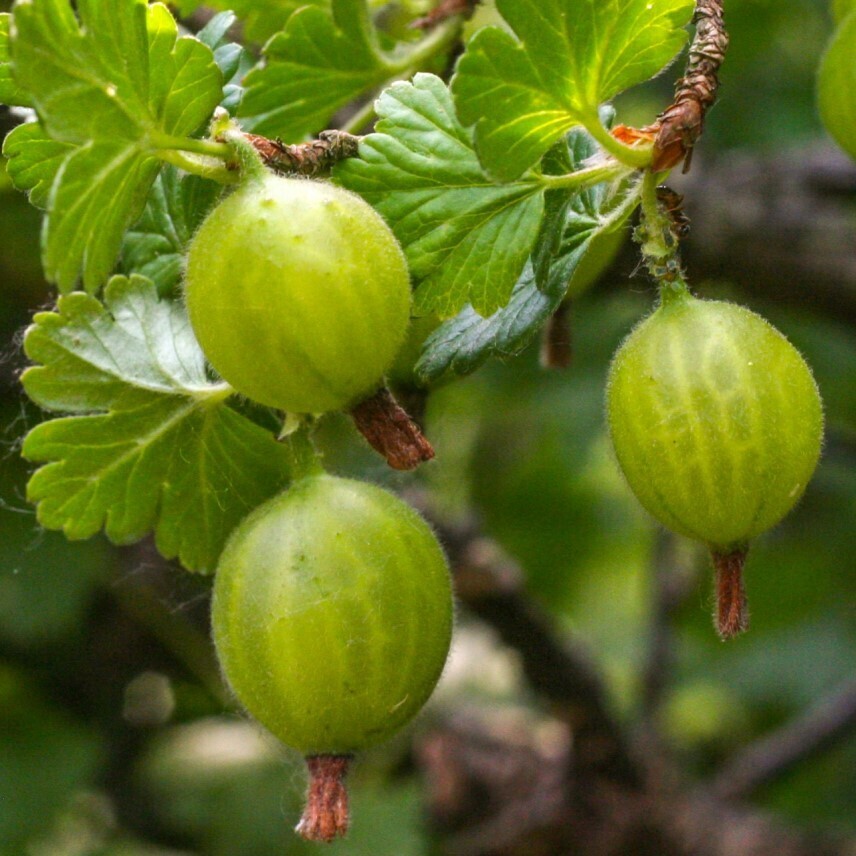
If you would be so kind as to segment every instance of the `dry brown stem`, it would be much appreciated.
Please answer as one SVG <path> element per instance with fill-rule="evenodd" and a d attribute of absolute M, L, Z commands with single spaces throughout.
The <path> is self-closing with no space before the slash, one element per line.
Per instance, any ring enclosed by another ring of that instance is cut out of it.
<path fill-rule="evenodd" d="M 440 0 L 437 6 L 424 16 L 413 21 L 410 26 L 415 29 L 429 30 L 447 19 L 459 14 L 471 14 L 478 0 Z"/>
<path fill-rule="evenodd" d="M 358 429 L 374 449 L 384 456 L 391 468 L 399 470 L 413 470 L 421 463 L 435 457 L 433 448 L 417 424 L 396 401 L 392 394 L 385 386 L 373 395 L 356 405 L 350 412 Z"/>
<path fill-rule="evenodd" d="M 553 369 L 567 369 L 571 364 L 573 355 L 572 342 L 572 335 L 570 321 L 571 305 L 570 301 L 564 301 L 555 311 L 548 321 L 544 329 L 540 357 L 541 364 L 544 368 Z"/>
<path fill-rule="evenodd" d="M 348 796 L 344 781 L 353 756 L 347 755 L 323 755 L 307 756 L 306 761 L 310 776 L 310 780 L 305 810 L 295 830 L 305 839 L 314 842 L 331 842 L 347 833 L 349 822 Z"/>
<path fill-rule="evenodd" d="M 314 176 L 320 173 L 329 171 L 338 161 L 358 155 L 360 137 L 338 130 L 328 130 L 322 132 L 316 140 L 297 145 L 288 145 L 276 140 L 247 133 L 247 138 L 259 153 L 267 165 L 276 171 L 307 176 Z"/>
<path fill-rule="evenodd" d="M 732 638 L 748 629 L 749 617 L 743 579 L 743 569 L 746 557 L 746 550 L 736 550 L 729 553 L 713 553 L 712 557 L 716 574 L 716 609 L 715 624 L 718 633 L 723 640 Z"/>
<path fill-rule="evenodd" d="M 686 72 L 677 84 L 674 102 L 658 118 L 656 124 L 645 130 L 656 131 L 652 169 L 658 171 L 669 169 L 684 160 L 684 172 L 689 170 L 694 145 L 702 134 L 705 115 L 715 101 L 719 85 L 718 72 L 730 41 L 724 25 L 722 0 L 697 0 L 694 18 L 696 33 L 690 48 Z"/>

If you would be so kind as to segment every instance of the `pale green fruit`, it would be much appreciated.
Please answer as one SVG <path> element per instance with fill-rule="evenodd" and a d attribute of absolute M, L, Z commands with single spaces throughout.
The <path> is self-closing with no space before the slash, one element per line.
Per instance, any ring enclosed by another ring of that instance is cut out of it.
<path fill-rule="evenodd" d="M 607 396 L 608 423 L 617 458 L 629 484 L 644 507 L 668 528 L 703 542 L 719 554 L 743 548 L 749 540 L 778 523 L 796 504 L 816 467 L 821 448 L 823 423 L 821 399 L 809 368 L 795 348 L 765 320 L 745 308 L 729 303 L 697 300 L 687 294 L 671 297 L 631 333 L 614 358 L 609 374 Z"/>
<path fill-rule="evenodd" d="M 376 390 L 404 340 L 409 323 L 410 287 L 406 262 L 397 241 L 380 216 L 364 200 L 330 183 L 300 179 L 287 179 L 268 174 L 239 188 L 209 214 L 191 243 L 187 258 L 185 293 L 192 327 L 211 365 L 237 391 L 258 402 L 287 411 L 317 413 L 345 408 Z"/>
<path fill-rule="evenodd" d="M 245 709 L 286 744 L 308 755 L 345 755 L 386 740 L 417 714 L 435 687 L 448 654 L 453 618 L 450 576 L 445 557 L 431 529 L 416 512 L 392 494 L 373 485 L 325 475 L 305 478 L 252 513 L 230 537 L 216 572 L 213 603 L 214 640 L 225 677 Z"/>

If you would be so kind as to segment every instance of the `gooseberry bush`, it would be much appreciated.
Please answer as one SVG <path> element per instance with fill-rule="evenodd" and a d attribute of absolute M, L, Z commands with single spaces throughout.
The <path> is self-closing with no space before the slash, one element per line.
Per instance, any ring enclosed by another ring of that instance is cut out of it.
<path fill-rule="evenodd" d="M 0 20 L 0 101 L 27 116 L 4 140 L 7 175 L 43 214 L 41 262 L 59 293 L 55 308 L 37 313 L 24 338 L 26 394 L 50 416 L 26 435 L 22 455 L 36 466 L 26 491 L 42 526 L 82 540 L 100 531 L 122 546 L 152 535 L 159 552 L 192 572 L 214 575 L 213 634 L 225 679 L 244 708 L 285 743 L 307 756 L 313 780 L 300 832 L 314 840 L 331 840 L 348 828 L 342 781 L 350 754 L 387 738 L 418 713 L 439 678 L 449 649 L 453 610 L 449 571 L 437 537 L 418 513 L 385 489 L 326 473 L 312 432 L 334 411 L 349 412 L 362 435 L 397 469 L 412 469 L 433 455 L 429 440 L 393 394 L 430 389 L 522 351 L 543 330 L 547 364 L 567 363 L 562 337 L 567 303 L 595 282 L 631 231 L 659 296 L 652 312 L 629 336 L 611 363 L 605 411 L 617 461 L 644 508 L 665 526 L 710 548 L 717 574 L 717 630 L 726 639 L 747 628 L 742 569 L 750 541 L 785 517 L 803 493 L 820 455 L 823 427 L 821 399 L 807 364 L 784 336 L 747 308 L 691 296 L 678 251 L 686 229 L 675 194 L 658 188 L 673 168 L 691 163 L 727 45 L 720 2 L 705 0 L 496 0 L 496 4 L 328 0 L 238 5 L 247 44 L 236 42 L 236 15 L 224 10 L 196 32 L 186 31 L 166 5 L 138 0 L 20 0 Z M 619 124 L 611 101 L 669 68 L 693 40 L 674 103 L 642 129 Z M 851 13 L 824 62 L 820 97 L 832 132 L 852 151 L 853 121 L 826 92 L 840 93 L 856 31 Z M 175 11 L 187 16 L 203 4 L 184 0 Z"/>

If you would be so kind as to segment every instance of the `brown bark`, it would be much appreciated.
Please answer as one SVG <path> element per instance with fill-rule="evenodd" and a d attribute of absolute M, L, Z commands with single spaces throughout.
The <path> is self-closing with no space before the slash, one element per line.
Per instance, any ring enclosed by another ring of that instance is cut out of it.
<path fill-rule="evenodd" d="M 656 123 L 646 130 L 656 133 L 652 169 L 659 171 L 672 168 L 683 160 L 685 173 L 689 170 L 694 146 L 703 131 L 705 113 L 714 104 L 719 85 L 718 71 L 723 61 L 729 40 L 724 24 L 722 0 L 697 0 L 694 18 L 696 33 L 690 47 L 686 73 L 678 82 L 673 103 L 658 118 Z"/>
<path fill-rule="evenodd" d="M 346 132 L 335 130 L 328 130 L 321 133 L 317 139 L 303 144 L 289 145 L 277 140 L 251 134 L 246 135 L 267 165 L 279 172 L 308 176 L 313 176 L 329 171 L 338 161 L 357 156 L 360 138 Z"/>

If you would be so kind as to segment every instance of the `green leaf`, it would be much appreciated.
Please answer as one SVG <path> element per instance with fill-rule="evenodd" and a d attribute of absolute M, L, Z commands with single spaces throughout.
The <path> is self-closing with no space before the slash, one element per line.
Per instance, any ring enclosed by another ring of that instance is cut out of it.
<path fill-rule="evenodd" d="M 28 192 L 30 201 L 35 207 L 46 208 L 50 191 L 55 179 L 67 156 L 74 152 L 75 148 L 72 144 L 55 141 L 47 135 L 40 123 L 32 122 L 17 126 L 6 137 L 3 143 L 2 153 L 7 158 L 6 171 L 17 189 Z"/>
<path fill-rule="evenodd" d="M 426 341 L 414 371 L 424 384 L 434 382 L 447 375 L 464 375 L 473 371 L 491 357 L 506 358 L 520 353 L 569 294 L 576 294 L 597 276 L 610 261 L 621 240 L 624 225 L 638 204 L 638 187 L 619 182 L 615 184 L 601 183 L 574 196 L 562 209 L 562 219 L 556 243 L 542 263 L 546 269 L 544 282 L 536 275 L 537 253 L 526 265 L 506 305 L 487 318 L 482 317 L 469 306 L 434 331 Z M 558 165 L 564 164 L 568 171 L 578 168 L 597 148 L 593 139 L 581 129 L 573 129 L 553 157 Z M 588 282 L 578 282 L 581 274 Z"/>
<path fill-rule="evenodd" d="M 240 110 L 250 128 L 259 133 L 294 141 L 323 129 L 334 112 L 360 95 L 377 87 L 398 72 L 397 66 L 382 52 L 364 0 L 333 0 L 331 12 L 316 6 L 300 9 L 289 18 L 285 31 L 274 37 L 265 47 L 266 65 L 248 74 L 245 83 L 246 90 Z"/>
<path fill-rule="evenodd" d="M 263 43 L 281 30 L 294 12 L 305 6 L 317 6 L 321 8 L 329 9 L 331 0 L 185 0 L 176 4 L 183 15 L 203 6 L 220 10 L 231 10 L 237 15 L 243 26 L 243 31 L 247 40 L 258 43 Z"/>
<path fill-rule="evenodd" d="M 549 292 L 538 290 L 532 263 L 528 263 L 515 286 L 508 304 L 486 319 L 469 306 L 465 307 L 460 314 L 441 325 L 425 342 L 423 353 L 415 367 L 415 372 L 422 382 L 431 383 L 448 374 L 465 375 L 473 371 L 491 356 L 510 357 L 520 352 L 561 302 L 564 292 L 563 288 Z"/>
<path fill-rule="evenodd" d="M 856 10 L 842 22 L 834 34 L 820 64 L 818 83 L 818 97 L 820 114 L 826 128 L 843 150 L 856 160 Z"/>
<path fill-rule="evenodd" d="M 236 23 L 236 17 L 230 10 L 214 16 L 195 36 L 212 50 L 215 62 L 221 71 L 224 80 L 222 105 L 231 115 L 235 115 L 243 95 L 244 90 L 240 82 L 254 64 L 251 55 L 242 45 L 228 41 L 228 32 Z"/>
<path fill-rule="evenodd" d="M 832 11 L 836 22 L 841 23 L 851 12 L 856 11 L 856 0 L 833 0 L 832 7 Z"/>
<path fill-rule="evenodd" d="M 192 333 L 184 309 L 174 302 L 159 299 L 152 283 L 141 277 L 113 277 L 105 291 L 105 304 L 79 291 L 60 298 L 57 312 L 39 313 L 24 339 L 27 356 L 39 364 L 26 370 L 22 378 L 28 396 L 45 409 L 82 415 L 48 421 L 30 431 L 22 451 L 29 460 L 47 463 L 30 478 L 27 497 L 37 505 L 38 520 L 46 529 L 62 529 L 70 539 L 85 539 L 103 528 L 114 543 L 130 544 L 153 530 L 159 551 L 168 558 L 177 557 L 187 569 L 212 572 L 227 534 L 247 512 L 282 488 L 287 477 L 285 450 L 268 433 L 224 404 L 232 389 L 207 377 L 204 357 Z"/>
<path fill-rule="evenodd" d="M 176 168 L 168 166 L 161 173 L 152 186 L 143 215 L 125 235 L 122 250 L 121 270 L 126 274 L 137 273 L 152 280 L 160 294 L 168 294 L 175 289 L 181 279 L 183 261 L 189 241 L 220 194 L 221 186 L 191 174 L 182 176 Z"/>
<path fill-rule="evenodd" d="M 377 101 L 378 131 L 362 140 L 359 158 L 342 163 L 336 174 L 341 183 L 365 197 L 386 219 L 405 249 L 411 272 L 418 283 L 415 295 L 416 311 L 450 317 L 468 303 L 487 316 L 506 303 L 535 242 L 544 210 L 544 187 L 533 179 L 499 186 L 485 175 L 472 146 L 472 134 L 458 123 L 446 84 L 431 74 L 417 74 L 412 83 L 396 82 Z"/>
<path fill-rule="evenodd" d="M 18 87 L 14 79 L 10 58 L 9 43 L 9 36 L 11 17 L 8 13 L 1 13 L 0 18 L 0 104 L 14 106 L 30 106 L 30 101 L 26 94 Z"/>
<path fill-rule="evenodd" d="M 651 78 L 673 59 L 686 41 L 685 26 L 694 8 L 693 0 L 497 0 L 497 7 L 518 38 L 497 27 L 487 27 L 474 35 L 459 63 L 451 85 L 456 107 L 464 125 L 476 125 L 475 143 L 483 164 L 493 174 L 508 181 L 515 178 L 537 162 L 555 141 L 576 124 L 594 127 L 599 106 L 629 87 Z"/>
<path fill-rule="evenodd" d="M 125 230 L 143 209 L 151 185 L 160 170 L 161 163 L 156 157 L 140 155 L 134 148 L 119 141 L 93 141 L 81 146 L 65 158 L 58 172 L 48 200 L 48 212 L 44 222 L 42 261 L 48 278 L 55 281 L 62 291 L 68 291 L 77 282 L 81 269 L 85 286 L 91 291 L 99 287 L 114 268 Z"/>
<path fill-rule="evenodd" d="M 288 20 L 285 31 L 272 38 L 265 48 L 266 65 L 252 71 L 245 80 L 246 91 L 240 110 L 244 126 L 259 133 L 295 142 L 325 128 L 336 111 L 359 97 L 371 94 L 389 80 L 406 76 L 442 54 L 455 35 L 454 28 L 442 26 L 416 43 L 399 43 L 392 51 L 383 50 L 369 12 L 370 0 L 331 0 L 330 9 L 315 5 L 297 10 Z M 386 35 L 385 42 L 393 41 Z"/>
<path fill-rule="evenodd" d="M 146 5 L 145 0 L 115 0 L 110 5 L 96 0 L 79 0 L 80 23 L 65 0 L 33 0 L 15 6 L 12 52 L 16 82 L 31 95 L 43 128 L 52 140 L 74 145 L 56 171 L 49 197 L 43 235 L 43 261 L 46 274 L 63 292 L 73 288 L 82 274 L 84 288 L 93 292 L 105 281 L 114 266 L 125 230 L 142 212 L 149 189 L 161 166 L 155 153 L 171 139 L 192 134 L 206 121 L 222 97 L 222 78 L 210 49 L 193 38 L 177 38 L 176 24 L 163 4 Z M 21 139 L 18 155 L 34 161 Z M 43 183 L 50 169 L 43 164 L 38 171 Z"/>

